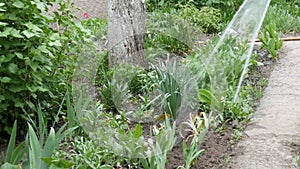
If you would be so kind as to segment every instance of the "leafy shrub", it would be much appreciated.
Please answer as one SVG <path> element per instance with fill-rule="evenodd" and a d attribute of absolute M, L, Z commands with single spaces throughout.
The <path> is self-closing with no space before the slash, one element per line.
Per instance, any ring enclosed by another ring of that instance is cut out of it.
<path fill-rule="evenodd" d="M 72 49 L 78 42 L 86 40 L 89 34 L 87 31 L 83 32 L 83 27 L 79 24 L 71 20 L 73 16 L 70 12 L 68 5 L 62 1 L 56 0 L 51 1 L 58 3 L 60 8 L 52 16 L 48 14 L 48 7 L 52 5 L 38 0 L 24 0 L 20 1 L 8 0 L 0 4 L 0 82 L 0 119 L 0 132 L 4 131 L 8 132 L 13 121 L 12 119 L 19 119 L 29 115 L 34 117 L 35 106 L 39 100 L 43 108 L 50 108 L 57 109 L 62 95 L 68 85 L 68 80 L 71 77 L 74 66 L 75 54 L 80 49 Z M 56 31 L 49 26 L 55 24 L 58 26 Z"/>
<path fill-rule="evenodd" d="M 221 16 L 223 23 L 228 23 L 231 19 L 241 4 L 242 4 L 243 0 L 225 0 L 227 1 L 221 0 L 196 0 L 198 1 L 192 0 L 177 0 L 179 1 L 173 0 L 147 0 L 146 2 L 147 6 L 147 10 L 151 12 L 160 10 L 165 11 L 169 11 L 170 8 L 174 8 L 178 9 L 183 6 L 190 4 L 194 6 L 199 10 L 203 7 L 209 7 L 220 10 Z"/>
<path fill-rule="evenodd" d="M 91 140 L 85 139 L 82 137 L 76 137 L 72 143 L 71 143 L 74 148 L 70 153 L 63 152 L 57 153 L 56 157 L 54 158 L 58 158 L 59 156 L 63 156 L 60 158 L 69 157 L 73 164 L 73 168 L 79 169 L 84 168 L 88 169 L 89 168 L 112 168 L 116 164 L 118 159 L 117 158 L 112 152 L 105 149 L 104 149 L 93 141 Z"/>
<path fill-rule="evenodd" d="M 191 23 L 195 24 L 198 27 L 202 28 L 201 30 L 205 33 L 210 33 L 218 31 L 220 31 L 220 29 L 219 24 L 221 15 L 220 10 L 216 9 L 212 7 L 202 7 L 200 10 L 193 5 L 191 4 L 190 4 L 183 6 L 184 7 L 180 10 L 180 14 L 183 18 Z"/>
<path fill-rule="evenodd" d="M 184 5 L 186 4 L 186 0 L 165 0 L 167 1 L 163 0 L 146 0 L 147 10 L 147 11 L 151 12 L 159 10 L 163 10 L 167 11 L 170 9 L 168 8 L 179 7 L 180 5 Z"/>

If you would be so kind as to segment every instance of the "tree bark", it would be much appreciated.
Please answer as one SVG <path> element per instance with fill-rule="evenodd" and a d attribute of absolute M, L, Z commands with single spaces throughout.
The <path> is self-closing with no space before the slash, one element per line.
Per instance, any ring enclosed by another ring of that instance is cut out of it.
<path fill-rule="evenodd" d="M 145 56 L 145 48 L 144 44 L 146 24 L 146 9 L 145 0 L 108 0 L 108 41 L 109 59 L 109 63 L 110 67 L 121 64 L 131 64 L 136 66 L 147 67 Z"/>

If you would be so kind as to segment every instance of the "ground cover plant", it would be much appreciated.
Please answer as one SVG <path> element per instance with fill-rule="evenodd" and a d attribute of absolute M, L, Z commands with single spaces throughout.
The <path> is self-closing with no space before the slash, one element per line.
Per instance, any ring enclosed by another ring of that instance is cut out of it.
<path fill-rule="evenodd" d="M 201 32 L 217 34 L 231 18 L 238 6 L 232 1 L 148 1 L 149 9 L 157 13 L 148 14 L 157 22 L 152 22 L 146 36 L 147 58 L 150 67 L 144 70 L 131 66 L 117 67 L 111 70 L 108 65 L 107 49 L 99 48 L 107 39 L 107 19 L 88 19 L 74 23 L 67 4 L 60 2 L 60 11 L 68 11 L 61 14 L 57 13 L 52 17 L 45 14 L 47 8 L 40 3 L 36 4 L 31 1 L 6 1 L 0 4 L 0 38 L 18 43 L 1 44 L 1 70 L 1 89 L 7 99 L 3 100 L 3 117 L 18 119 L 18 123 L 1 123 L 7 132 L 12 129 L 12 133 L 7 150 L 2 161 L 1 169 L 16 168 L 21 164 L 23 168 L 147 168 L 192 168 L 213 167 L 209 162 L 214 163 L 206 152 L 206 146 L 225 135 L 231 141 L 229 147 L 241 138 L 241 130 L 250 118 L 266 84 L 266 77 L 260 78 L 260 71 L 264 69 L 265 61 L 275 59 L 282 45 L 275 30 L 277 25 L 268 24 L 262 34 L 261 39 L 266 50 L 256 50 L 252 57 L 247 76 L 236 102 L 232 102 L 245 60 L 238 57 L 246 53 L 244 44 L 238 43 L 234 38 L 225 43 L 236 46 L 232 52 L 223 46 L 216 58 L 222 65 L 226 82 L 226 90 L 219 93 L 211 89 L 212 80 L 210 72 L 203 61 L 210 54 L 218 39 L 218 34 L 209 42 L 196 48 L 192 48 Z M 70 91 L 71 76 L 80 55 L 89 55 L 101 58 L 95 82 L 97 102 L 91 110 L 84 102 L 76 103 Z M 28 123 L 22 133 L 27 133 L 24 140 L 14 149 L 20 117 L 26 117 Z M 223 166 L 230 160 L 225 153 L 215 165 Z M 24 83 L 24 90 L 10 91 L 15 83 Z M 30 14 L 33 10 L 36 17 L 35 22 L 21 18 Z M 60 29 L 49 28 L 49 24 L 59 22 Z M 163 30 L 161 26 L 164 20 L 169 21 Z M 30 80 L 25 82 L 22 78 L 25 73 Z M 17 18 L 11 16 L 11 11 L 16 11 Z M 14 9 L 23 9 L 24 15 Z M 13 98 L 21 98 L 17 104 Z M 188 36 L 183 35 L 182 32 L 190 32 Z M 31 86 L 38 83 L 36 90 Z M 26 103 L 23 108 L 17 105 Z M 125 75 L 132 78 L 124 80 Z M 179 28 L 172 27 L 179 24 Z M 17 96 L 10 96 L 11 92 Z M 9 51 L 14 51 L 10 56 Z"/>

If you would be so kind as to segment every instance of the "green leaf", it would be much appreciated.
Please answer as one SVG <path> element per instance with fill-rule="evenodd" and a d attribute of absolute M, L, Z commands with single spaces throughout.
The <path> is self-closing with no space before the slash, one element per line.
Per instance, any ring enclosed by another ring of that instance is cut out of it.
<path fill-rule="evenodd" d="M 52 33 L 50 37 L 48 38 L 53 41 L 61 39 L 60 38 L 60 34 L 58 33 Z"/>
<path fill-rule="evenodd" d="M 0 7 L 4 6 L 6 4 L 4 3 L 0 3 Z"/>
<path fill-rule="evenodd" d="M 49 167 L 50 165 L 50 169 L 52 165 L 55 168 L 64 169 L 71 168 L 74 164 L 71 162 L 65 159 L 48 158 L 47 158 L 42 158 L 42 160 L 48 164 Z"/>
<path fill-rule="evenodd" d="M 12 29 L 10 33 L 10 35 L 16 38 L 24 38 L 20 33 L 20 31 L 16 29 Z"/>
<path fill-rule="evenodd" d="M 15 55 L 14 55 L 10 53 L 11 54 L 9 54 L 5 56 L 1 55 L 3 56 L 0 56 L 5 58 L 1 61 L 3 62 L 10 62 L 12 58 L 14 58 Z"/>
<path fill-rule="evenodd" d="M 24 103 L 19 101 L 15 101 L 15 102 L 14 106 L 17 107 L 23 108 L 24 107 Z"/>
<path fill-rule="evenodd" d="M 30 157 L 30 167 L 33 168 L 40 168 L 38 169 L 47 168 L 45 167 L 41 167 L 47 165 L 41 160 L 42 150 L 41 145 L 40 145 L 37 137 L 34 130 L 30 124 L 28 122 L 29 129 L 28 134 L 29 134 L 30 152 L 29 151 Z"/>
<path fill-rule="evenodd" d="M 25 141 L 24 141 L 18 145 L 14 151 L 12 156 L 13 162 L 13 164 L 19 164 L 23 158 L 25 154 L 27 151 L 27 150 L 28 149 L 24 148 L 25 144 Z"/>
<path fill-rule="evenodd" d="M 9 91 L 13 92 L 14 93 L 20 92 L 21 91 L 26 90 L 25 84 L 19 84 L 15 85 L 11 85 L 9 89 Z"/>
<path fill-rule="evenodd" d="M 18 70 L 18 66 L 16 64 L 12 63 L 10 63 L 8 67 L 9 72 L 14 73 L 12 74 L 16 74 Z"/>
<path fill-rule="evenodd" d="M 62 46 L 62 45 L 59 40 L 56 40 L 52 42 L 49 42 L 50 47 L 51 46 L 56 46 L 58 47 Z"/>
<path fill-rule="evenodd" d="M 49 135 L 46 141 L 45 146 L 42 153 L 42 157 L 45 158 L 51 157 L 51 156 L 53 152 L 56 147 L 56 140 L 54 128 L 51 128 L 50 131 Z"/>
<path fill-rule="evenodd" d="M 6 153 L 6 162 L 12 163 L 13 159 L 12 161 L 12 156 L 15 144 L 16 138 L 17 125 L 17 121 L 15 121 L 13 126 L 12 133 L 10 138 L 8 147 Z"/>
<path fill-rule="evenodd" d="M 0 32 L 0 37 L 6 37 L 11 34 L 9 33 L 11 32 L 13 28 L 9 27 L 4 28 L 4 31 L 2 32 Z"/>
<path fill-rule="evenodd" d="M 34 32 L 43 32 L 43 30 L 36 25 L 30 22 L 26 22 L 28 23 L 24 24 L 28 29 L 33 31 Z"/>
<path fill-rule="evenodd" d="M 4 83 L 9 83 L 11 80 L 11 78 L 7 77 L 3 77 L 2 79 L 1 77 L 1 82 Z"/>
<path fill-rule="evenodd" d="M 49 168 L 50 169 L 64 169 L 66 168 L 57 167 L 56 165 L 52 164 L 51 164 Z"/>
<path fill-rule="evenodd" d="M 113 167 L 109 165 L 102 165 L 102 167 L 101 165 L 99 169 L 113 169 Z"/>
<path fill-rule="evenodd" d="M 28 62 L 28 64 L 33 71 L 35 72 L 37 69 L 38 67 L 39 69 L 39 63 L 37 62 Z"/>
<path fill-rule="evenodd" d="M 23 58 L 23 54 L 19 53 L 16 52 L 15 54 L 17 57 L 18 58 L 22 60 Z"/>
<path fill-rule="evenodd" d="M 36 34 L 31 32 L 27 30 L 26 30 L 22 32 L 28 39 L 34 36 L 36 36 Z"/>
<path fill-rule="evenodd" d="M 198 90 L 198 91 L 200 102 L 204 103 L 209 104 L 215 108 L 220 109 L 221 107 L 221 102 L 217 100 L 215 96 L 208 90 L 204 89 L 202 89 Z"/>
<path fill-rule="evenodd" d="M 139 138 L 142 134 L 142 128 L 141 124 L 137 124 L 133 132 L 134 132 L 133 135 L 134 133 L 134 138 Z"/>
<path fill-rule="evenodd" d="M 8 24 L 4 22 L 0 22 L 0 26 L 4 26 L 8 25 Z M 1 8 L 0 10 L 1 12 Z"/>
<path fill-rule="evenodd" d="M 200 102 L 204 103 L 211 104 L 212 95 L 211 92 L 205 89 L 201 89 L 198 91 L 199 93 Z"/>
<path fill-rule="evenodd" d="M 12 5 L 18 8 L 23 8 L 24 7 L 24 3 L 21 2 L 21 1 L 17 1 L 12 4 Z"/>
<path fill-rule="evenodd" d="M 1 169 L 19 169 L 19 166 L 18 165 L 14 165 L 6 162 L 1 166 Z"/>
<path fill-rule="evenodd" d="M 45 6 L 44 2 L 35 1 L 31 1 L 32 4 L 35 4 L 38 9 L 42 11 L 45 11 Z"/>

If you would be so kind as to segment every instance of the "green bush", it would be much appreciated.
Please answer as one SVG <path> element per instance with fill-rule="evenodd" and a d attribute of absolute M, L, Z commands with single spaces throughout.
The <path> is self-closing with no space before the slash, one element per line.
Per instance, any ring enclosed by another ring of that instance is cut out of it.
<path fill-rule="evenodd" d="M 75 54 L 77 49 L 72 49 L 79 41 L 87 40 L 88 32 L 83 32 L 83 28 L 80 24 L 70 20 L 75 17 L 71 13 L 68 5 L 62 1 L 56 0 L 50 1 L 59 4 L 59 9 L 51 16 L 48 11 L 48 7 L 51 6 L 51 2 L 46 3 L 39 0 L 16 0 L 7 0 L 0 4 L 0 98 L 0 132 L 9 132 L 10 128 L 6 126 L 11 126 L 14 120 L 30 116 L 34 116 L 35 109 L 38 100 L 41 104 L 43 109 L 52 107 L 54 109 L 58 108 L 62 97 L 59 97 L 65 90 L 68 85 L 68 81 L 71 77 L 74 66 Z M 57 29 L 52 29 L 49 25 L 57 25 Z"/>
<path fill-rule="evenodd" d="M 218 31 L 220 31 L 219 22 L 221 21 L 220 19 L 221 15 L 220 10 L 210 7 L 202 7 L 200 10 L 195 7 L 194 5 L 190 4 L 183 6 L 182 10 L 180 10 L 180 14 L 185 20 L 190 22 L 191 23 L 196 24 L 194 25 L 203 29 L 201 30 L 205 33 L 210 33 Z"/>
<path fill-rule="evenodd" d="M 191 5 L 195 6 L 198 10 L 200 10 L 204 7 L 208 7 L 220 10 L 222 20 L 225 24 L 229 22 L 232 18 L 236 11 L 240 6 L 244 0 L 196 0 L 148 0 L 146 1 L 147 9 L 150 12 L 161 10 L 164 11 L 169 11 L 170 8 L 174 8 L 178 9 L 186 5 Z"/>

